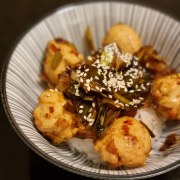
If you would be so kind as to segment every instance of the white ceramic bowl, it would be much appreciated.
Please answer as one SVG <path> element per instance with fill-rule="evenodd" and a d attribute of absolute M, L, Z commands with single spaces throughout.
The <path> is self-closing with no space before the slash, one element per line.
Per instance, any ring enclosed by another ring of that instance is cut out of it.
<path fill-rule="evenodd" d="M 85 53 L 84 43 L 83 38 L 85 29 L 88 25 L 92 28 L 97 46 L 101 45 L 102 38 L 109 27 L 115 23 L 123 22 L 133 27 L 140 36 L 144 45 L 149 44 L 153 45 L 155 49 L 159 51 L 162 56 L 166 57 L 168 64 L 176 68 L 180 71 L 180 23 L 168 16 L 155 10 L 137 5 L 118 2 L 88 2 L 62 7 L 54 11 L 31 28 L 19 41 L 14 48 L 9 58 L 4 67 L 4 71 L 2 81 L 2 97 L 7 114 L 12 125 L 23 140 L 38 154 L 59 167 L 78 174 L 95 178 L 110 179 L 116 179 L 120 178 L 129 179 L 135 179 L 149 177 L 157 175 L 166 172 L 179 166 L 180 162 L 180 144 L 177 144 L 167 152 L 163 153 L 158 151 L 158 149 L 165 139 L 168 134 L 173 133 L 180 134 L 180 125 L 179 123 L 164 130 L 159 140 L 154 144 L 152 153 L 147 161 L 147 165 L 143 167 L 130 169 L 121 167 L 114 170 L 108 169 L 104 166 L 94 165 L 91 161 L 87 160 L 85 155 L 72 152 L 66 144 L 56 147 L 50 144 L 35 128 L 33 122 L 32 112 L 37 102 L 38 96 L 44 90 L 38 75 L 41 71 L 42 61 L 46 46 L 49 40 L 60 36 L 72 42 L 76 45 L 80 52 Z"/>

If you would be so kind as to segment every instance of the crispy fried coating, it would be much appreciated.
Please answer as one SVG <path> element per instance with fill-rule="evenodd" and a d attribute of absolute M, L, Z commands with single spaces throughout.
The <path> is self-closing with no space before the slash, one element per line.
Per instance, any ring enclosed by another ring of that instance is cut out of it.
<path fill-rule="evenodd" d="M 75 135 L 78 129 L 76 119 L 71 112 L 67 111 L 64 107 L 64 105 L 66 101 L 62 93 L 59 92 L 51 89 L 45 91 L 40 95 L 38 104 L 35 109 L 33 113 L 35 119 L 34 120 L 35 125 L 40 132 L 51 140 L 53 144 L 58 144 L 67 140 Z"/>
<path fill-rule="evenodd" d="M 111 166 L 112 167 L 117 167 L 121 165 L 123 165 L 129 167 L 135 167 L 144 165 L 147 158 L 151 149 L 152 144 L 150 135 L 146 128 L 137 120 L 131 117 L 125 116 L 115 120 L 105 131 L 103 135 L 100 139 L 95 142 L 95 148 L 100 154 L 102 159 L 107 162 L 107 164 Z"/>
<path fill-rule="evenodd" d="M 65 72 L 67 68 L 71 68 L 74 67 L 83 61 L 83 57 L 77 50 L 74 45 L 64 40 L 60 39 L 56 39 L 49 42 L 48 45 L 46 52 L 44 63 L 44 69 L 45 75 L 49 78 L 50 82 L 54 84 L 58 84 L 58 75 L 63 73 Z"/>
<path fill-rule="evenodd" d="M 165 76 L 155 79 L 153 83 L 151 93 L 158 110 L 159 110 L 160 113 L 169 120 L 180 120 L 180 74 L 173 74 L 171 75 Z"/>
<path fill-rule="evenodd" d="M 109 44 L 113 42 L 116 42 L 121 51 L 127 52 L 133 54 L 138 51 L 141 47 L 141 41 L 139 37 L 135 31 L 132 28 L 125 24 L 115 24 L 109 29 L 105 36 L 103 40 L 103 44 L 104 46 Z"/>

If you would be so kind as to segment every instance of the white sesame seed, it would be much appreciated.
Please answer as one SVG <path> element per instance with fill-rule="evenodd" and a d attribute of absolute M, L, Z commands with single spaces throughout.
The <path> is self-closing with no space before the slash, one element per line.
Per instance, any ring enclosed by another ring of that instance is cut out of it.
<path fill-rule="evenodd" d="M 85 107 L 82 105 L 78 107 L 83 108 Z"/>
<path fill-rule="evenodd" d="M 137 61 L 133 61 L 134 66 L 137 66 L 138 64 L 138 62 Z"/>
<path fill-rule="evenodd" d="M 96 86 L 95 89 L 100 90 L 98 86 Z"/>
<path fill-rule="evenodd" d="M 79 91 L 79 89 L 76 89 L 75 95 L 78 96 L 80 96 Z"/>
<path fill-rule="evenodd" d="M 131 74 L 130 76 L 134 79 L 137 79 L 137 77 Z"/>
<path fill-rule="evenodd" d="M 133 99 L 131 103 L 131 105 L 135 105 L 140 103 L 142 101 L 139 99 Z"/>
<path fill-rule="evenodd" d="M 134 90 L 131 90 L 128 92 L 133 93 L 134 93 Z"/>
<path fill-rule="evenodd" d="M 83 78 L 80 78 L 80 82 L 83 83 Z"/>
<path fill-rule="evenodd" d="M 82 72 L 81 71 L 80 76 L 83 76 L 84 74 L 84 72 Z"/>
<path fill-rule="evenodd" d="M 118 100 L 113 101 L 116 103 L 120 103 L 120 101 Z"/>
<path fill-rule="evenodd" d="M 85 72 L 88 72 L 89 70 L 90 69 L 85 69 Z"/>
<path fill-rule="evenodd" d="M 82 72 L 80 70 L 76 70 L 76 73 L 80 74 Z"/>
<path fill-rule="evenodd" d="M 89 124 L 89 126 L 92 126 L 94 122 L 94 119 L 92 119 L 92 120 Z"/>
<path fill-rule="evenodd" d="M 88 56 L 87 59 L 91 61 L 92 60 L 94 59 L 90 56 Z"/>
<path fill-rule="evenodd" d="M 111 88 L 110 87 L 106 88 L 110 91 L 111 91 Z"/>
<path fill-rule="evenodd" d="M 92 112 L 92 108 L 91 109 L 90 107 L 89 112 Z"/>
<path fill-rule="evenodd" d="M 99 59 L 97 59 L 95 63 L 97 64 L 100 63 Z"/>
<path fill-rule="evenodd" d="M 97 76 L 94 77 L 96 78 L 94 79 L 99 80 L 99 77 Z"/>
<path fill-rule="evenodd" d="M 144 85 L 145 84 L 141 84 L 141 88 L 144 90 L 146 90 L 146 89 Z"/>
<path fill-rule="evenodd" d="M 83 110 L 79 110 L 80 115 L 82 112 L 83 114 Z"/>
<path fill-rule="evenodd" d="M 91 80 L 90 79 L 86 79 L 86 83 L 90 83 Z"/>
<path fill-rule="evenodd" d="M 91 90 L 90 86 L 87 86 L 87 91 L 90 91 Z"/>
<path fill-rule="evenodd" d="M 108 95 L 109 98 L 112 98 L 112 95 Z"/>
<path fill-rule="evenodd" d="M 124 104 L 120 102 L 119 105 L 122 105 L 120 106 L 124 107 Z"/>
<path fill-rule="evenodd" d="M 89 119 L 92 115 L 92 113 L 89 113 L 88 116 Z"/>

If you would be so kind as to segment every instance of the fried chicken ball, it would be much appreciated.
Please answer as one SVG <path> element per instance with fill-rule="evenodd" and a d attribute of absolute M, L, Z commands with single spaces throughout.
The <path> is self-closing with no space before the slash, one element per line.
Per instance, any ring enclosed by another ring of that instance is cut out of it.
<path fill-rule="evenodd" d="M 62 93 L 59 92 L 51 89 L 45 91 L 40 95 L 38 104 L 35 109 L 33 113 L 35 119 L 34 121 L 35 125 L 40 132 L 51 140 L 53 144 L 58 144 L 72 137 L 77 133 L 78 127 L 76 127 L 76 120 L 73 115 L 73 114 L 68 111 L 63 107 L 66 102 Z"/>
<path fill-rule="evenodd" d="M 109 30 L 105 36 L 103 40 L 103 44 L 104 46 L 109 44 L 113 42 L 116 42 L 121 51 L 127 52 L 133 54 L 138 51 L 141 47 L 141 41 L 139 37 L 135 31 L 132 28 L 125 24 L 114 24 Z"/>
<path fill-rule="evenodd" d="M 46 53 L 44 64 L 44 69 L 45 75 L 49 78 L 50 82 L 54 84 L 58 84 L 58 75 L 64 73 L 68 67 L 70 68 L 74 67 L 79 64 L 83 61 L 83 57 L 77 50 L 74 45 L 62 39 L 57 39 L 50 41 L 47 48 Z"/>
<path fill-rule="evenodd" d="M 154 80 L 151 93 L 158 110 L 161 114 L 169 120 L 180 120 L 180 74 L 174 74 L 170 75 L 158 78 Z"/>
<path fill-rule="evenodd" d="M 135 167 L 144 165 L 147 158 L 151 149 L 152 144 L 150 135 L 147 129 L 142 125 L 140 121 L 136 120 L 131 117 L 125 116 L 115 120 L 105 131 L 103 135 L 100 139 L 95 142 L 95 148 L 100 154 L 102 159 L 107 162 L 107 164 L 111 166 L 112 167 L 117 167 L 121 165 L 123 165 L 127 167 Z"/>

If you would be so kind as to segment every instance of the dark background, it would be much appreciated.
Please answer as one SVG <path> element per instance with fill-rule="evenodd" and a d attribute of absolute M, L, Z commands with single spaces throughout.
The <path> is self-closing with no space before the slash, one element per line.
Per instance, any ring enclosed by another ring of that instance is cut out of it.
<path fill-rule="evenodd" d="M 0 106 L 0 171 L 0 180 L 46 180 L 63 179 L 67 178 L 88 179 L 68 172 L 56 167 L 43 159 L 37 155 L 26 146 L 22 141 L 16 134 L 12 128 L 4 112 L 1 103 Z M 9 51 L 18 38 L 27 28 L 31 26 L 36 22 L 42 17 L 55 8 L 68 3 L 75 2 L 71 0 L 8 0 L 0 0 L 0 71 L 1 71 L 3 62 L 5 61 Z M 159 10 L 179 20 L 180 20 L 180 0 L 143 0 L 145 1 L 137 0 L 126 0 L 126 2 L 131 2 L 148 6 Z M 180 167 L 170 172 L 150 179 L 151 180 L 157 180 L 161 179 L 170 180 L 180 180 Z"/>

